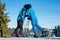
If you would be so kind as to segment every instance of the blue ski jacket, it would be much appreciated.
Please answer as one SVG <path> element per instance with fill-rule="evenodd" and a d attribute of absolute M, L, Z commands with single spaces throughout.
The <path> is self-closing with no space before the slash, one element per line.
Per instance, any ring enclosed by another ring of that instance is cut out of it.
<path fill-rule="evenodd" d="M 17 20 L 21 20 L 24 21 L 26 13 L 26 9 L 24 8 L 22 8 L 19 12 L 19 14 L 17 18 Z"/>
<path fill-rule="evenodd" d="M 28 9 L 27 12 L 28 16 L 31 16 L 32 20 L 33 20 L 37 19 L 34 11 L 32 8 Z"/>

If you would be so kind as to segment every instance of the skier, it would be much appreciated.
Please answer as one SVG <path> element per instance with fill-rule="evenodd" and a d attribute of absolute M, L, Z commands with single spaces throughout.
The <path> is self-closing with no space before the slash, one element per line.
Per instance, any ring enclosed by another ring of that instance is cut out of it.
<path fill-rule="evenodd" d="M 20 36 L 18 37 L 23 36 L 23 23 L 25 19 L 26 15 L 27 17 L 26 13 L 26 9 L 24 7 L 27 5 L 25 4 L 23 8 L 20 10 L 17 20 L 17 28 L 15 30 L 13 35 L 16 36 Z"/>
<path fill-rule="evenodd" d="M 34 11 L 32 8 L 31 4 L 27 4 L 25 8 L 27 9 L 28 19 L 29 20 L 31 20 L 32 28 L 34 33 L 34 37 L 38 37 L 38 36 L 36 32 L 36 27 L 41 31 L 43 31 L 43 29 L 38 23 L 38 21 Z"/>

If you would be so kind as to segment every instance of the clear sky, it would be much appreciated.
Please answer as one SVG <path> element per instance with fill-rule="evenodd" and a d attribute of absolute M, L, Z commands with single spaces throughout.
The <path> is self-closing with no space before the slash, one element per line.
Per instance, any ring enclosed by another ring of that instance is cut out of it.
<path fill-rule="evenodd" d="M 23 4 L 28 4 L 28 3 L 32 5 L 32 9 L 33 8 L 38 19 L 38 22 L 40 26 L 47 28 L 54 28 L 55 26 L 60 25 L 60 0 L 3 0 L 1 1 L 6 3 L 6 12 L 9 12 L 9 17 L 11 21 L 8 23 L 8 27 L 11 27 L 12 28 L 17 26 L 17 17 L 19 13 L 19 10 L 25 5 Z"/>

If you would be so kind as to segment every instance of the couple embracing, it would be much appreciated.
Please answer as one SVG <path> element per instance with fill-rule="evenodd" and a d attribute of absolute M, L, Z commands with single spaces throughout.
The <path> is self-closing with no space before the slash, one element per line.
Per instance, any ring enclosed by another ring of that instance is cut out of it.
<path fill-rule="evenodd" d="M 17 34 L 16 36 L 22 36 L 23 34 L 22 35 L 23 31 L 23 25 L 25 18 L 26 16 L 28 20 L 31 20 L 32 28 L 34 33 L 34 37 L 37 37 L 36 31 L 36 27 L 41 31 L 43 31 L 43 29 L 38 23 L 38 21 L 34 11 L 32 8 L 31 4 L 25 4 L 21 10 L 20 10 L 17 20 L 17 28 L 15 29 L 14 34 Z M 20 30 L 19 34 L 18 35 L 17 32 L 19 28 Z"/>

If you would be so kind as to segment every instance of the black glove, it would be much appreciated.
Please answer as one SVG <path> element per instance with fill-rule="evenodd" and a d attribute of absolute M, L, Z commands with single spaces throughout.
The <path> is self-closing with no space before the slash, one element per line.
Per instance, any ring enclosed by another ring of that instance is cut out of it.
<path fill-rule="evenodd" d="M 25 15 L 25 17 L 28 17 L 28 15 Z"/>
<path fill-rule="evenodd" d="M 28 16 L 28 20 L 32 20 L 31 16 Z"/>

